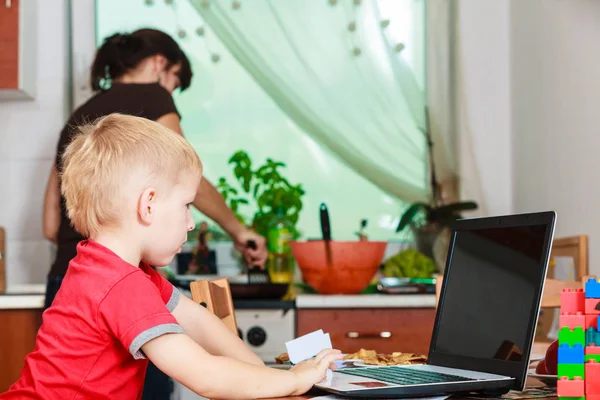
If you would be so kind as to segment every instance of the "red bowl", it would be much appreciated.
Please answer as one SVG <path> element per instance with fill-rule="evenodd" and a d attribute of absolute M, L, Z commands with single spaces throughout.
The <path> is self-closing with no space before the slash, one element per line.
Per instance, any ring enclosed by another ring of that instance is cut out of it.
<path fill-rule="evenodd" d="M 291 242 L 290 244 L 294 258 L 303 275 L 304 281 L 321 294 L 357 294 L 366 288 L 379 268 L 384 256 L 387 242 L 363 241 L 332 241 L 328 243 L 330 250 L 330 264 L 327 257 L 325 241 L 308 241 L 306 242 Z"/>

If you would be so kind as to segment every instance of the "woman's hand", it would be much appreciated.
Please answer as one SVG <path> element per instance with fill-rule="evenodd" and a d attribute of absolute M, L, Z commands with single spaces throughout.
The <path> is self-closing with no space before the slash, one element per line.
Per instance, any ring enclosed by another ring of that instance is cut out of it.
<path fill-rule="evenodd" d="M 233 237 L 234 241 L 235 247 L 244 257 L 251 266 L 257 265 L 263 268 L 267 259 L 268 252 L 266 246 L 266 241 L 264 237 L 248 229 L 245 229 Z M 249 241 L 253 241 L 256 245 L 256 249 L 247 246 Z"/>

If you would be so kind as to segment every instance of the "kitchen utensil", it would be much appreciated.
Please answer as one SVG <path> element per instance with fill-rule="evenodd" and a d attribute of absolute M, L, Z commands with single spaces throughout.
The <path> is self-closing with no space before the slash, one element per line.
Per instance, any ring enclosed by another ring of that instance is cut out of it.
<path fill-rule="evenodd" d="M 270 278 L 266 270 L 257 265 L 249 265 L 248 270 L 248 284 L 266 284 L 270 283 Z M 257 246 L 255 241 L 249 240 L 246 246 L 251 249 L 256 250 Z"/>
<path fill-rule="evenodd" d="M 290 246 L 297 265 L 300 269 L 305 282 L 318 292 L 322 294 L 358 294 L 367 287 L 380 266 L 388 242 L 364 241 L 333 241 L 329 242 L 331 262 L 328 262 L 326 250 L 327 246 L 321 241 L 290 242 Z"/>
<path fill-rule="evenodd" d="M 392 294 L 426 293 L 431 292 L 435 293 L 434 280 L 427 278 L 418 278 L 396 277 L 386 277 L 379 279 L 377 286 L 377 290 L 380 292 L 390 294 Z"/>
<path fill-rule="evenodd" d="M 260 283 L 256 284 L 242 283 L 231 283 L 230 279 L 230 287 L 232 298 L 235 300 L 245 300 L 272 299 L 270 300 L 281 299 L 286 294 L 289 287 L 289 284 L 267 283 L 268 284 Z M 169 281 L 175 286 L 186 290 L 190 290 L 190 283 L 195 280 L 197 280 L 197 277 L 193 277 L 181 277 L 169 279 Z"/>
<path fill-rule="evenodd" d="M 331 232 L 329 216 L 328 209 L 325 203 L 321 203 L 320 208 L 320 217 L 321 229 L 325 248 L 327 265 L 330 266 L 332 262 L 331 247 Z"/>

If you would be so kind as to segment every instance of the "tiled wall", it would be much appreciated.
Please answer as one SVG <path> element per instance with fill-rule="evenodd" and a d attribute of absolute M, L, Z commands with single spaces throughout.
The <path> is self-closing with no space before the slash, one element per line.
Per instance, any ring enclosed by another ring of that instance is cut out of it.
<path fill-rule="evenodd" d="M 7 285 L 26 283 L 43 283 L 51 262 L 51 244 L 43 238 L 41 225 L 43 196 L 59 133 L 69 113 L 69 65 L 67 0 L 25 0 L 38 2 L 37 51 L 37 93 L 35 101 L 0 102 L 0 225 L 6 229 L 7 248 L 6 253 Z"/>

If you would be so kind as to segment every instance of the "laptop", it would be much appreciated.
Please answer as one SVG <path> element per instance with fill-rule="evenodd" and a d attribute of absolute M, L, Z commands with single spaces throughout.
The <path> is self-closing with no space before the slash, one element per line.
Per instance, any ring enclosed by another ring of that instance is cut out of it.
<path fill-rule="evenodd" d="M 441 292 L 432 335 L 427 364 L 399 366 L 343 368 L 327 374 L 326 378 L 315 386 L 328 392 L 353 397 L 386 398 L 419 397 L 463 393 L 498 396 L 512 390 L 523 390 L 525 383 L 552 243 L 556 215 L 553 211 L 526 214 L 457 220 L 453 225 Z"/>

